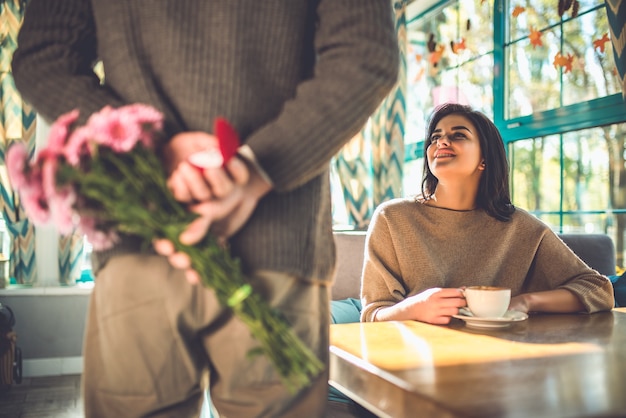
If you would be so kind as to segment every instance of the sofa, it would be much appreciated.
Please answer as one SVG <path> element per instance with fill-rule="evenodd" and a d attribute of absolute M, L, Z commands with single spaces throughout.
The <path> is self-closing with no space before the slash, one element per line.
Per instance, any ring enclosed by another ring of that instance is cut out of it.
<path fill-rule="evenodd" d="M 334 233 L 337 250 L 337 266 L 335 278 L 331 291 L 333 300 L 343 300 L 349 298 L 359 299 L 360 295 L 360 278 L 363 265 L 365 238 L 365 231 L 338 231 Z M 616 261 L 614 244 L 611 238 L 604 234 L 559 234 L 560 238 L 584 261 L 591 267 L 600 273 L 616 280 Z"/>

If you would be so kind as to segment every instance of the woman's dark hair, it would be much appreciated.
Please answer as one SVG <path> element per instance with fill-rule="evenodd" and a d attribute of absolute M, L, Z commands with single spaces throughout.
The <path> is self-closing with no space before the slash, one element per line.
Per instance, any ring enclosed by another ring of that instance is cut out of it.
<path fill-rule="evenodd" d="M 497 128 L 492 121 L 479 111 L 474 110 L 468 106 L 457 104 L 447 103 L 436 108 L 431 115 L 427 128 L 424 146 L 424 174 L 422 182 L 422 194 L 425 199 L 429 199 L 435 192 L 439 180 L 433 175 L 428 164 L 427 149 L 431 142 L 431 136 L 441 119 L 452 114 L 460 115 L 470 120 L 477 130 L 477 135 L 485 164 L 485 169 L 481 176 L 477 197 L 477 206 L 483 209 L 491 216 L 502 221 L 508 221 L 515 210 L 510 198 L 509 181 L 509 168 L 503 141 Z"/>

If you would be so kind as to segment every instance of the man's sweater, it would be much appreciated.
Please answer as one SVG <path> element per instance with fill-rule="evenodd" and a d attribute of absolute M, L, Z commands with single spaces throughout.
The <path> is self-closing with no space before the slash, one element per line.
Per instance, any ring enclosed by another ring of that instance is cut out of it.
<path fill-rule="evenodd" d="M 233 254 L 241 258 L 246 271 L 261 269 L 282 271 L 310 279 L 328 279 L 334 265 L 335 253 L 332 239 L 328 165 L 332 156 L 358 131 L 396 81 L 398 64 L 397 44 L 389 0 L 162 0 L 140 1 L 116 0 L 29 1 L 23 26 L 29 33 L 19 37 L 13 63 L 14 78 L 21 94 L 49 121 L 72 109 L 79 108 L 83 119 L 106 105 L 116 106 L 138 102 L 153 105 L 164 113 L 169 135 L 185 130 L 211 132 L 215 116 L 224 116 L 235 126 L 276 189 L 261 200 L 251 219 L 230 241 Z M 103 62 L 106 81 L 102 86 L 91 68 L 98 59 Z M 137 245 L 128 239 L 112 252 L 135 251 Z M 104 263 L 110 254 L 97 254 L 96 265 Z"/>

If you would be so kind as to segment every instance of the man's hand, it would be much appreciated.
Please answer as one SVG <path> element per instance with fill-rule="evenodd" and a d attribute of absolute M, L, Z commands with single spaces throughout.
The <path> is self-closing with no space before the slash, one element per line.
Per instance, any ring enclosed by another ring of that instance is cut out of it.
<path fill-rule="evenodd" d="M 209 229 L 220 238 L 226 239 L 234 234 L 245 224 L 252 214 L 259 200 L 271 190 L 271 185 L 265 181 L 253 166 L 248 164 L 235 155 L 227 164 L 225 172 L 233 181 L 228 181 L 223 178 L 223 173 L 213 173 L 213 168 L 204 174 L 212 189 L 213 198 L 194 204 L 190 205 L 191 210 L 201 216 L 192 222 L 180 237 L 182 243 L 191 245 L 201 240 L 206 234 Z"/>
<path fill-rule="evenodd" d="M 221 239 L 225 239 L 233 235 L 247 222 L 259 201 L 271 188 L 254 167 L 235 156 L 223 167 L 202 169 L 192 166 L 186 159 L 193 153 L 216 146 L 217 138 L 208 134 L 197 132 L 177 134 L 168 145 L 165 152 L 171 156 L 168 162 L 171 174 L 168 180 L 168 185 L 176 199 L 187 204 L 190 210 L 200 215 L 180 236 L 181 244 L 192 245 L 201 241 L 210 229 Z M 173 267 L 185 269 L 188 280 L 196 284 L 199 280 L 198 273 L 192 270 L 189 258 L 186 254 L 175 251 L 173 243 L 167 240 L 158 240 L 153 244 L 157 253 L 166 256 Z"/>
<path fill-rule="evenodd" d="M 216 199 L 220 199 L 232 192 L 233 185 L 237 183 L 242 184 L 247 182 L 249 174 L 247 168 L 235 165 L 228 172 L 222 167 L 200 169 L 192 165 L 189 161 L 190 156 L 198 152 L 212 149 L 219 153 L 219 141 L 215 136 L 201 132 L 186 132 L 175 135 L 165 147 L 164 152 L 166 156 L 166 166 L 169 176 L 167 183 L 175 198 L 182 203 L 191 204 Z"/>

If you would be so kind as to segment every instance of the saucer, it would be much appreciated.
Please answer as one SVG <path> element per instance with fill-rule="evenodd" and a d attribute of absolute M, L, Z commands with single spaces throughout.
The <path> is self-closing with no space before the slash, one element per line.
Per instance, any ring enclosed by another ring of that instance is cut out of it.
<path fill-rule="evenodd" d="M 529 316 L 525 313 L 513 310 L 509 310 L 501 317 L 476 317 L 466 308 L 461 308 L 458 315 L 453 315 L 453 317 L 465 321 L 466 326 L 473 328 L 481 328 L 485 329 L 504 328 L 510 326 L 512 323 L 526 320 Z"/>

